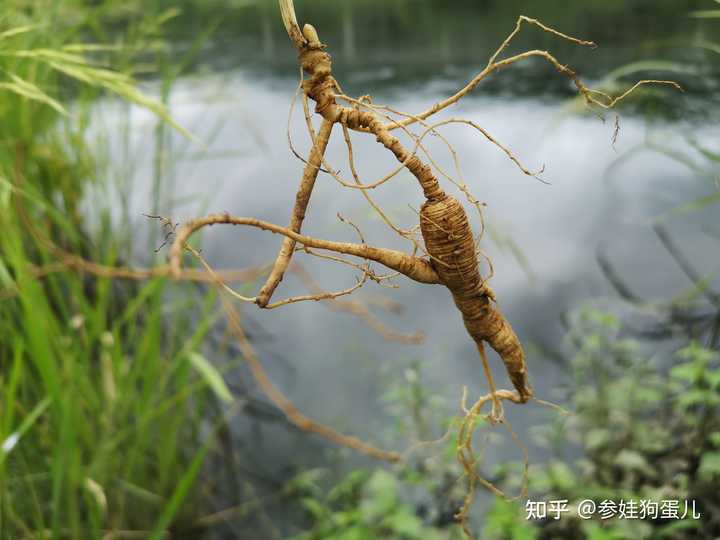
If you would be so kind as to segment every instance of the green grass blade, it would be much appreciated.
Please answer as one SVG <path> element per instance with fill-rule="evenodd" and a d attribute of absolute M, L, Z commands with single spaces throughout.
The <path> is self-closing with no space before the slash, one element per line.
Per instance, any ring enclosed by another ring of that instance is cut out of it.
<path fill-rule="evenodd" d="M 188 353 L 188 358 L 191 364 L 204 380 L 217 397 L 226 403 L 230 403 L 234 400 L 232 394 L 217 369 L 206 359 L 201 354 L 194 352 Z"/>
<path fill-rule="evenodd" d="M 708 41 L 700 41 L 694 45 L 696 47 L 710 51 L 717 54 L 720 54 L 720 44 Z"/>
<path fill-rule="evenodd" d="M 161 540 L 164 536 L 166 530 L 179 510 L 182 504 L 192 488 L 199 474 L 205 458 L 214 443 L 214 438 L 212 434 L 196 454 L 187 470 L 181 479 L 164 509 L 149 540 Z"/>
<path fill-rule="evenodd" d="M 0 33 L 0 40 L 6 39 L 12 37 L 32 31 L 41 27 L 43 25 L 34 24 L 16 27 Z"/>
<path fill-rule="evenodd" d="M 677 216 L 695 212 L 703 209 L 711 205 L 720 203 L 720 192 L 710 194 L 700 197 L 686 204 L 672 210 L 660 217 L 659 220 L 662 220 L 670 216 Z"/>
<path fill-rule="evenodd" d="M 59 113 L 64 115 L 68 115 L 67 110 L 56 100 L 43 91 L 36 85 L 13 74 L 12 75 L 13 82 L 0 83 L 0 89 L 4 89 L 31 100 L 40 102 L 49 106 Z"/>
<path fill-rule="evenodd" d="M 33 425 L 43 413 L 48 408 L 52 401 L 51 397 L 46 397 L 36 405 L 28 415 L 24 419 L 17 430 L 11 434 L 4 440 L 0 446 L 0 466 L 5 460 L 10 453 L 17 445 L 25 434 Z"/>
<path fill-rule="evenodd" d="M 712 18 L 720 18 L 720 10 L 700 10 L 698 11 L 691 12 L 690 16 L 694 18 L 705 18 L 703 19 Z"/>
<path fill-rule="evenodd" d="M 691 65 L 671 61 L 659 60 L 642 60 L 644 61 L 633 62 L 620 67 L 608 73 L 604 80 L 608 81 L 612 81 L 644 71 L 657 71 L 673 73 L 696 75 L 699 74 L 698 68 Z"/>

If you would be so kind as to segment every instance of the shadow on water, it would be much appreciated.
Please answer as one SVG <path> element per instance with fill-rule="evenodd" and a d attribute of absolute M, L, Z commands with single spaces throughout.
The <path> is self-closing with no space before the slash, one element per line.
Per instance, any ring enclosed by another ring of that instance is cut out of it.
<path fill-rule="evenodd" d="M 647 126 L 642 116 L 625 115 L 617 144 L 612 145 L 613 121 L 569 113 L 567 98 L 572 93 L 567 81 L 540 63 L 530 63 L 489 82 L 450 112 L 478 122 L 505 144 L 531 169 L 546 163 L 549 186 L 523 175 L 499 150 L 463 127 L 450 127 L 445 132 L 458 150 L 467 182 L 485 204 L 490 225 L 519 247 L 530 268 L 520 265 L 508 243 L 484 241 L 496 269 L 492 282 L 504 311 L 529 349 L 531 379 L 539 396 L 553 400 L 564 383 L 563 366 L 552 358 L 562 345 L 564 313 L 589 299 L 617 297 L 596 263 L 598 248 L 606 249 L 620 265 L 624 276 L 649 297 L 667 297 L 687 286 L 681 271 L 671 265 L 647 224 L 649 219 L 704 191 L 681 164 L 666 157 L 641 154 L 608 172 L 610 166 L 626 150 L 642 143 L 650 132 L 683 151 L 692 150 L 678 133 L 689 125 L 675 114 Z M 372 93 L 376 103 L 389 103 L 401 110 L 418 112 L 463 84 L 512 27 L 517 13 L 535 16 L 556 27 L 603 44 L 599 50 L 585 50 L 529 29 L 514 47 L 551 49 L 591 81 L 611 69 L 631 62 L 660 58 L 695 63 L 704 54 L 680 45 L 686 36 L 704 32 L 702 24 L 684 17 L 684 10 L 702 7 L 703 2 L 689 2 L 679 14 L 676 2 L 533 2 L 414 2 L 398 0 L 389 2 L 297 2 L 301 18 L 314 22 L 334 55 L 337 75 L 350 94 Z M 294 56 L 276 16 L 274 2 L 241 2 L 218 13 L 219 2 L 190 3 L 174 32 L 178 38 L 190 34 L 182 22 L 224 19 L 215 40 L 192 75 L 181 81 L 172 97 L 173 114 L 202 138 L 218 129 L 206 154 L 177 165 L 182 174 L 173 188 L 174 199 L 201 198 L 208 209 L 286 224 L 302 166 L 286 145 L 287 110 L 296 86 Z M 446 290 L 401 279 L 397 290 L 367 286 L 359 296 L 384 296 L 405 305 L 405 316 L 380 315 L 390 326 L 408 332 L 423 329 L 428 339 L 419 347 L 386 343 L 352 316 L 338 314 L 314 302 L 272 311 L 246 310 L 246 316 L 258 330 L 256 345 L 274 379 L 306 413 L 324 422 L 377 440 L 387 424 L 378 401 L 385 385 L 380 368 L 389 364 L 406 365 L 412 358 L 426 360 L 428 384 L 454 406 L 466 384 L 473 395 L 485 390 L 477 353 Z M 374 216 L 358 192 L 340 188 L 329 175 L 321 173 L 304 228 L 305 233 L 329 239 L 355 241 L 354 232 L 337 221 L 338 212 L 360 225 L 369 244 L 399 248 L 406 247 Z M 249 439 L 260 463 L 271 477 L 294 463 L 321 464 L 317 442 L 280 428 L 238 424 L 236 435 L 241 444 Z M 205 234 L 204 254 L 216 268 L 254 265 L 273 260 L 280 241 L 277 237 L 255 231 L 215 228 Z M 401 226 L 414 226 L 422 196 L 412 179 L 403 174 L 373 194 Z M 718 88 L 718 78 L 680 74 L 690 92 L 639 105 L 656 109 L 669 99 L 684 116 L 709 99 L 709 88 Z M 395 165 L 369 137 L 354 137 L 362 180 L 380 178 Z M 326 289 L 342 289 L 354 283 L 353 273 L 326 261 L 304 261 Z M 717 270 L 717 258 L 694 227 L 680 232 L 702 272 Z M 542 413 L 532 406 L 510 413 L 514 426 L 524 434 Z M 328 152 L 329 161 L 347 174 L 343 139 L 336 133 Z M 308 142 L 299 110 L 291 127 L 301 153 L 307 153 Z M 307 292 L 293 277 L 286 278 L 278 292 L 282 296 Z M 709 143 L 720 143 L 717 132 L 700 122 L 692 128 Z M 441 163 L 451 170 L 452 159 L 435 140 L 429 144 Z M 193 204 L 174 212 L 178 221 L 200 213 L 201 205 Z M 138 190 L 133 205 L 137 213 L 146 211 L 147 194 Z M 506 386 L 504 373 L 494 357 L 496 379 Z"/>

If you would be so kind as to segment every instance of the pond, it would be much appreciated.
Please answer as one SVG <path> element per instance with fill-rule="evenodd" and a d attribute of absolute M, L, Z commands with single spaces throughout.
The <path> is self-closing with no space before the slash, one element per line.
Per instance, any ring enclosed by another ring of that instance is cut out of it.
<path fill-rule="evenodd" d="M 708 6 L 703 2 L 659 2 L 400 1 L 296 2 L 300 19 L 313 21 L 333 57 L 337 77 L 349 95 L 371 94 L 374 102 L 414 113 L 453 93 L 483 67 L 483 63 L 513 28 L 517 14 L 524 13 L 568 33 L 598 42 L 599 49 L 582 48 L 527 26 L 510 50 L 549 49 L 591 83 L 600 84 L 611 70 L 629 65 L 622 86 L 641 78 L 676 79 L 685 86 L 685 94 L 657 88 L 620 109 L 619 133 L 613 111 L 601 116 L 581 112 L 570 83 L 543 61 L 530 61 L 504 70 L 437 118 L 463 117 L 479 124 L 510 149 L 530 170 L 545 166 L 542 182 L 523 174 L 500 150 L 467 126 L 449 126 L 442 132 L 456 148 L 467 185 L 486 206 L 487 231 L 481 244 L 495 266 L 491 283 L 503 310 L 526 346 L 531 379 L 538 397 L 561 402 L 567 381 L 562 353 L 568 313 L 589 300 L 624 313 L 631 311 L 607 276 L 615 272 L 637 297 L 668 300 L 693 286 L 651 227 L 651 220 L 715 189 L 711 180 L 688 169 L 678 154 L 711 168 L 692 141 L 717 150 L 718 61 L 702 48 L 690 46 L 712 37 L 712 22 L 687 17 L 688 12 Z M 272 2 L 206 3 L 190 5 L 172 30 L 180 45 L 204 22 L 220 16 L 223 22 L 189 74 L 177 83 L 170 98 L 174 117 L 209 144 L 207 150 L 191 148 L 172 167 L 174 182 L 166 187 L 161 211 L 180 221 L 207 212 L 228 212 L 286 225 L 303 166 L 287 145 L 288 110 L 298 84 L 295 58 Z M 421 361 L 426 385 L 445 399 L 449 414 L 458 410 L 463 386 L 474 396 L 486 391 L 480 360 L 446 289 L 397 279 L 398 289 L 367 285 L 355 297 L 372 305 L 385 298 L 403 307 L 402 315 L 373 311 L 390 328 L 409 334 L 419 330 L 426 336 L 422 345 L 387 342 L 359 319 L 311 301 L 271 311 L 243 308 L 244 319 L 259 354 L 274 381 L 309 417 L 382 444 L 393 425 L 380 400 L 390 386 L 403 384 L 404 369 L 413 361 Z M 329 174 L 320 174 L 302 232 L 331 240 L 357 241 L 353 229 L 337 220 L 338 213 L 359 226 L 368 244 L 401 249 L 408 248 L 373 212 L 357 190 L 342 189 Z M 278 426 L 240 419 L 234 422 L 238 447 L 252 447 L 257 470 L 278 479 L 293 465 L 322 465 L 321 442 Z M 273 260 L 282 239 L 268 233 L 217 227 L 205 231 L 202 254 L 216 268 L 255 266 Z M 703 276 L 720 270 L 717 246 L 720 223 L 712 208 L 669 220 L 668 231 Z M 404 173 L 371 193 L 392 219 L 404 228 L 415 226 L 422 195 L 412 177 Z M 353 139 L 360 176 L 366 182 L 382 177 L 396 165 L 372 137 L 355 134 Z M 353 286 L 358 272 L 332 262 L 297 256 L 326 291 Z M 548 413 L 537 406 L 508 407 L 510 422 L 529 445 L 529 428 Z M 334 132 L 327 156 L 329 163 L 348 177 L 347 154 L 340 131 Z M 289 127 L 298 152 L 305 156 L 310 146 L 299 103 Z M 130 208 L 138 230 L 149 228 L 139 213 L 148 211 L 148 188 L 134 192 Z M 276 293 L 278 299 L 308 291 L 294 275 L 288 275 Z M 452 156 L 436 138 L 428 143 L 435 159 L 451 172 Z M 150 186 L 153 163 L 138 163 L 137 186 Z M 135 110 L 135 121 L 148 127 L 135 143 L 146 144 L 152 135 L 152 120 Z M 508 440 L 490 462 L 521 456 Z M 228 379 L 235 387 L 254 387 L 242 369 Z M 499 360 L 492 356 L 495 378 L 502 387 L 509 385 Z M 242 288 L 246 294 L 255 294 L 257 283 Z M 533 459 L 542 459 L 542 449 L 532 449 Z M 173 135 L 172 147 L 186 145 Z M 222 364 L 209 348 L 207 357 Z"/>

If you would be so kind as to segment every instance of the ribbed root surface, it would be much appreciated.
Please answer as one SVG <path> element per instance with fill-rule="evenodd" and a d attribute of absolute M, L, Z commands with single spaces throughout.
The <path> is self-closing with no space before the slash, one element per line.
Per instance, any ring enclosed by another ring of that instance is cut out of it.
<path fill-rule="evenodd" d="M 533 395 L 528 380 L 524 354 L 520 342 L 509 323 L 495 305 L 492 292 L 483 282 L 479 270 L 474 239 L 464 208 L 454 197 L 444 195 L 429 200 L 422 206 L 420 224 L 426 248 L 433 259 L 432 263 L 442 281 L 451 292 L 456 305 L 462 314 L 465 327 L 479 347 L 484 340 L 499 354 L 505 365 L 511 380 L 524 402 Z"/>

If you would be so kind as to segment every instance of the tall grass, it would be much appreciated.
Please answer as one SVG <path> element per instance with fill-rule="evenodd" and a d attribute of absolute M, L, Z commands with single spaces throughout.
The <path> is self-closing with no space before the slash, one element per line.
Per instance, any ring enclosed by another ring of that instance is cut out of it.
<path fill-rule="evenodd" d="M 109 2 L 99 2 L 92 10 L 67 12 L 74 2 L 12 2 L 4 3 L 0 26 L 0 538 L 115 538 L 132 533 L 159 539 L 170 529 L 182 537 L 201 508 L 199 491 L 194 484 L 214 437 L 206 418 L 219 409 L 222 384 L 201 354 L 201 345 L 213 322 L 214 294 L 200 289 L 182 294 L 160 278 L 140 283 L 102 279 L 63 267 L 49 242 L 102 264 L 113 265 L 127 261 L 131 238 L 118 234 L 110 215 L 112 200 L 89 212 L 83 202 L 89 186 L 106 184 L 112 176 L 90 146 L 90 129 L 97 99 L 110 94 L 151 109 L 165 123 L 173 124 L 164 106 L 141 93 L 131 75 L 137 53 L 150 39 L 157 40 L 162 17 L 144 16 L 111 46 L 87 44 L 87 35 L 106 35 L 98 15 Z"/>

